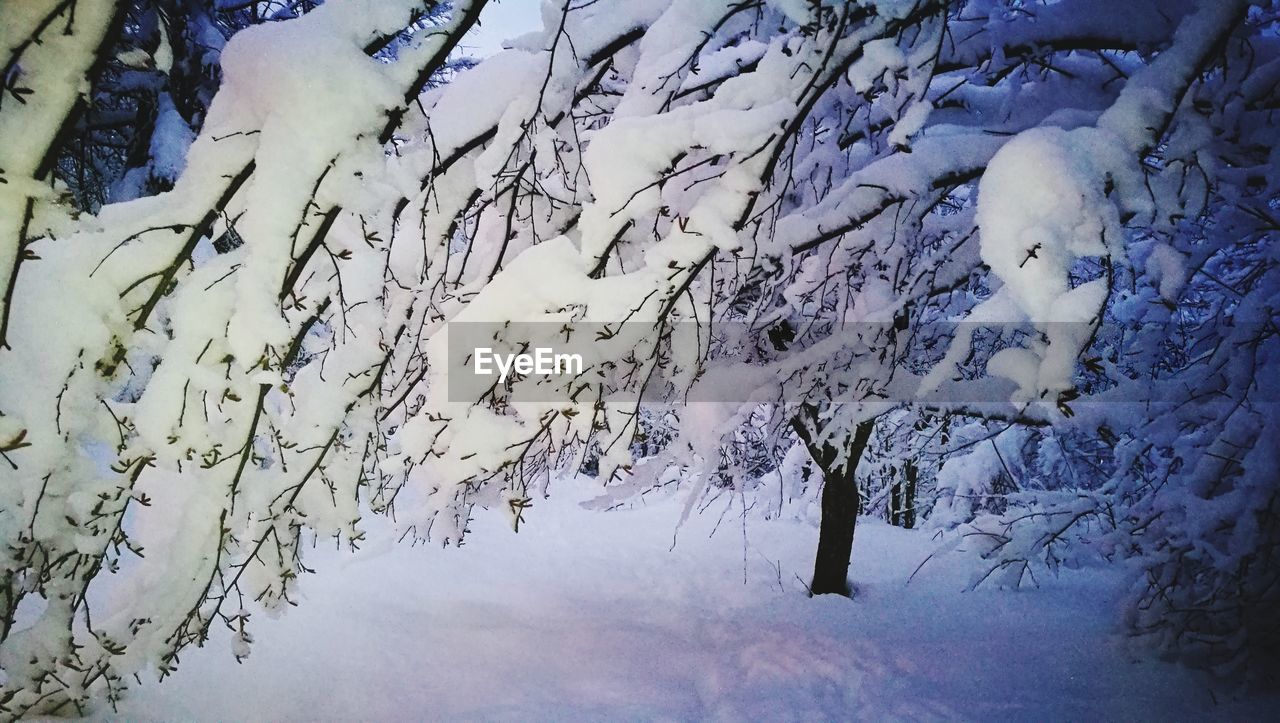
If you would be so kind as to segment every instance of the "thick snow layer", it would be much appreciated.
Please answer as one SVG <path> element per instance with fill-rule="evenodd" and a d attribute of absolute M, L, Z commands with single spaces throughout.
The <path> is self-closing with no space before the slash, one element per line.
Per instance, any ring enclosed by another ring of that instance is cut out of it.
<path fill-rule="evenodd" d="M 221 630 L 204 649 L 188 651 L 172 679 L 135 688 L 112 717 L 130 720 L 218 720 L 629 719 L 1117 719 L 1260 718 L 1274 700 L 1215 698 L 1202 674 L 1139 656 L 1115 629 L 1114 602 L 1121 588 L 1117 569 L 1076 572 L 1021 593 L 989 590 L 961 593 L 969 574 L 953 557 L 929 563 L 908 586 L 903 583 L 933 546 L 928 532 L 906 531 L 865 520 L 858 527 L 853 576 L 857 598 L 806 598 L 798 578 L 807 577 L 817 530 L 799 521 L 748 521 L 746 547 L 736 506 L 725 515 L 714 538 L 707 535 L 721 516 L 715 507 L 688 522 L 670 550 L 681 499 L 659 501 L 646 508 L 600 514 L 583 511 L 569 503 L 586 492 L 559 482 L 554 500 L 538 502 L 516 536 L 497 514 L 479 514 L 465 547 L 447 550 L 371 545 L 359 555 L 317 553 L 319 574 L 303 580 L 301 606 L 276 620 L 253 619 L 251 656 L 237 666 L 230 650 L 241 644 Z"/>

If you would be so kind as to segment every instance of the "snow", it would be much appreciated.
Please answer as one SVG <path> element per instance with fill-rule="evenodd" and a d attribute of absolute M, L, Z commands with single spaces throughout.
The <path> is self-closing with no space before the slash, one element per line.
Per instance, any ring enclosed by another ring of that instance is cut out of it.
<path fill-rule="evenodd" d="M 1171 106 L 1171 99 L 1180 97 L 1180 89 L 1185 89 L 1198 73 L 1202 60 L 1214 51 L 1214 45 L 1221 29 L 1229 27 L 1244 15 L 1247 5 L 1243 0 L 1218 0 L 1201 4 L 1195 13 L 1180 23 L 1175 33 L 1173 46 L 1125 85 L 1117 101 L 1099 120 L 1099 127 L 1116 133 L 1131 150 L 1150 149 L 1157 139 L 1152 134 L 1158 132 L 1175 109 Z"/>
<path fill-rule="evenodd" d="M 1167 302 L 1175 302 L 1186 281 L 1187 274 L 1184 259 L 1177 251 L 1165 244 L 1159 244 L 1153 248 L 1147 258 L 1146 265 L 1146 270 L 1148 274 L 1158 286 L 1159 295 Z"/>
<path fill-rule="evenodd" d="M 890 145 L 907 146 L 909 139 L 923 128 L 932 109 L 931 105 L 927 102 L 917 102 L 908 107 L 893 128 L 888 138 Z"/>
<path fill-rule="evenodd" d="M 98 1 L 72 4 L 76 22 L 73 30 L 45 32 L 14 68 L 12 78 L 0 78 L 6 90 L 2 93 L 5 112 L 0 115 L 0 139 L 23 139 L 19 142 L 0 143 L 0 168 L 6 181 L 0 184 L 0 289 L 8 287 L 19 256 L 25 211 L 29 197 L 41 198 L 34 189 L 42 160 L 55 139 L 64 118 L 80 97 L 83 75 L 93 62 L 95 51 L 106 34 L 115 10 L 113 2 Z M 58 4 L 48 1 L 24 3 L 19 7 L 5 7 L 4 27 L 0 29 L 0 67 L 9 72 L 8 65 L 22 42 Z M 7 89 L 10 85 L 29 89 L 40 88 L 40 92 L 31 92 L 20 102 L 15 102 L 16 95 Z M 5 301 L 0 299 L 0 315 L 4 312 Z M 0 338 L 0 346 L 8 341 Z"/>
<path fill-rule="evenodd" d="M 880 38 L 866 43 L 862 46 L 862 59 L 853 65 L 849 73 L 849 80 L 856 93 L 865 93 L 884 75 L 904 68 L 906 64 L 905 56 L 892 38 Z"/>
<path fill-rule="evenodd" d="M 1084 256 L 1099 256 L 1108 253 L 1107 238 L 1116 240 L 1121 234 L 1117 212 L 1104 191 L 1107 167 L 1098 160 L 1112 154 L 1107 144 L 1115 142 L 1094 129 L 1084 128 L 1069 131 L 1053 128 L 1028 130 L 1008 142 L 992 159 L 980 183 L 977 221 L 980 227 L 983 259 L 1008 287 L 1019 307 L 1034 321 L 1049 321 L 1064 312 L 1059 303 L 1070 287 L 1069 273 L 1075 260 Z"/>
<path fill-rule="evenodd" d="M 599 490 L 590 483 L 556 481 L 552 501 L 537 500 L 517 536 L 494 514 L 477 515 L 467 546 L 445 550 L 374 543 L 357 555 L 316 550 L 318 574 L 303 579 L 301 606 L 274 620 L 254 619 L 252 654 L 239 665 L 233 658 L 234 635 L 219 628 L 206 648 L 186 652 L 177 673 L 160 685 L 148 682 L 127 695 L 116 715 L 103 708 L 88 717 L 134 720 L 220 720 L 621 719 L 939 719 L 978 718 L 1055 720 L 1225 717 L 1262 718 L 1276 698 L 1237 701 L 1218 691 L 1216 704 L 1203 674 L 1137 656 L 1114 629 L 1114 603 L 1122 587 L 1118 570 L 1087 570 L 1043 581 L 1044 587 L 1015 593 L 984 589 L 962 593 L 965 569 L 950 557 L 928 564 L 908 586 L 904 580 L 933 547 L 928 532 L 907 531 L 864 519 L 857 532 L 853 571 L 856 599 L 805 597 L 796 575 L 806 578 L 817 531 L 801 520 L 748 521 L 745 548 L 738 508 L 730 509 L 713 537 L 720 507 L 688 522 L 671 548 L 680 497 L 661 499 L 638 509 L 588 513 L 570 503 Z"/>
<path fill-rule="evenodd" d="M 482 58 L 491 56 L 506 47 L 508 39 L 540 28 L 541 12 L 541 3 L 537 0 L 492 0 L 486 8 L 476 26 L 467 35 L 460 47 L 465 52 Z"/>
<path fill-rule="evenodd" d="M 981 234 L 981 256 L 1004 285 L 1023 317 L 1035 323 L 1042 336 L 1031 349 L 1005 350 L 987 366 L 990 373 L 1013 380 L 1019 386 L 1012 402 L 1025 403 L 1072 388 L 1075 359 L 1090 339 L 1109 292 L 1106 279 L 1096 279 L 1073 287 L 1071 275 L 1077 260 L 1095 257 L 1108 257 L 1119 250 L 1124 234 L 1117 205 L 1108 195 L 1109 179 L 1124 179 L 1127 168 L 1115 159 L 1125 157 L 1118 138 L 1106 131 L 1088 127 L 1075 129 L 1039 128 L 1020 133 L 996 152 L 980 182 L 976 218 Z"/>
<path fill-rule="evenodd" d="M 223 83 L 216 103 L 232 105 L 259 129 L 256 168 L 248 193 L 271 201 L 250 206 L 236 228 L 246 242 L 248 258 L 236 281 L 237 302 L 227 333 L 237 359 L 248 368 L 256 364 L 267 344 L 287 345 L 289 330 L 278 310 L 277 292 L 293 258 L 291 251 L 299 218 L 307 218 L 317 177 L 361 134 L 374 134 L 385 110 L 396 107 L 402 91 L 387 75 L 386 66 L 365 55 L 360 45 L 366 40 L 354 29 L 366 26 L 353 20 L 364 13 L 379 19 L 372 27 L 396 27 L 403 21 L 396 9 L 402 2 L 376 6 L 365 3 L 347 3 L 330 6 L 292 22 L 253 26 L 235 35 L 222 52 Z M 211 111 L 209 124 L 216 128 L 214 115 Z M 244 129 L 227 128 L 228 133 Z"/>
<path fill-rule="evenodd" d="M 865 399 L 930 391 L 985 364 L 985 388 L 1014 389 L 1011 402 L 1070 400 L 1078 362 L 1122 306 L 1148 308 L 1142 320 L 1195 322 L 1170 302 L 1218 275 L 1245 290 L 1236 257 L 1274 270 L 1275 252 L 1232 246 L 1259 227 L 1231 216 L 1276 195 L 1253 181 L 1280 177 L 1243 149 L 1267 146 L 1265 122 L 1230 119 L 1246 105 L 1267 108 L 1274 64 L 1244 84 L 1233 70 L 1195 81 L 1208 54 L 1225 47 L 1221 68 L 1240 68 L 1241 43 L 1218 43 L 1245 4 L 1207 0 L 1194 15 L 1134 0 L 1132 13 L 1085 0 L 1049 4 L 1036 16 L 996 8 L 947 22 L 896 22 L 931 8 L 906 0 L 867 0 L 878 16 L 849 28 L 788 26 L 830 13 L 818 3 L 685 0 L 540 5 L 545 27 L 411 104 L 423 63 L 465 28 L 467 3 L 418 41 L 371 59 L 367 42 L 403 27 L 417 1 L 353 0 L 236 33 L 222 54 L 223 83 L 197 139 L 160 86 L 148 165 L 131 167 L 102 212 L 78 216 L 34 168 L 75 99 L 113 3 L 83 1 L 77 32 L 31 46 L 15 78 L 51 91 L 3 108 L 0 136 L 31 139 L 0 147 L 0 288 L 17 278 L 8 349 L 1 356 L 0 441 L 28 439 L 0 493 L 0 524 L 25 596 L 0 660 L 22 711 L 44 696 L 36 675 L 110 664 L 106 677 L 169 665 L 166 656 L 219 620 L 239 628 L 216 648 L 255 656 L 241 669 L 208 651 L 190 657 L 173 685 L 144 689 L 128 716 L 321 717 L 428 709 L 458 716 L 552 716 L 566 697 L 577 715 L 872 717 L 1032 716 L 1037 704 L 1076 718 L 1206 710 L 1200 677 L 1149 663 L 1135 674 L 1110 627 L 1122 577 L 1153 585 L 1131 594 L 1130 623 L 1174 638 L 1219 635 L 1231 650 L 1269 635 L 1266 614 L 1187 627 L 1175 617 L 1208 594 L 1231 596 L 1270 533 L 1249 516 L 1273 509 L 1274 424 L 1244 401 L 1273 354 L 1243 327 L 1194 339 L 1189 352 L 1216 344 L 1240 415 L 1113 420 L 1116 473 L 1107 456 L 1073 489 L 1044 461 L 1014 521 L 980 520 L 1013 540 L 985 563 L 1056 569 L 1102 551 L 1117 569 L 1077 574 L 1016 595 L 954 594 L 974 578 L 948 555 L 903 589 L 931 538 L 864 524 L 855 571 L 861 594 L 853 603 L 802 598 L 814 531 L 802 523 L 755 524 L 744 548 L 732 522 L 706 542 L 708 519 L 690 519 L 675 553 L 666 552 L 674 524 L 733 480 L 739 502 L 805 487 L 778 380 L 824 407 L 816 417 L 830 442 L 879 413 Z M 449 396 L 445 322 L 639 321 L 597 349 L 591 368 L 619 359 L 643 380 L 656 368 L 664 322 L 724 315 L 756 321 L 929 322 L 968 310 L 972 325 L 1016 323 L 996 344 L 963 329 L 937 366 L 895 374 L 899 343 L 819 330 L 750 371 L 700 339 L 671 355 L 676 384 L 711 397 L 732 385 L 758 389 L 752 403 L 672 412 L 673 441 L 598 508 L 680 475 L 696 494 L 594 519 L 542 501 L 518 539 L 501 529 L 553 471 L 579 465 L 585 440 L 607 442 L 602 474 L 636 463 L 626 442 L 639 425 L 630 407 Z M 452 541 L 475 528 L 478 540 L 450 553 L 392 549 L 354 561 L 318 551 L 304 559 L 329 573 L 302 584 L 318 604 L 244 632 L 244 618 L 296 598 L 294 536 Z M 1005 461 L 993 443 L 942 467 L 938 528 L 968 523 Z M 784 473 L 715 469 L 722 453 L 790 451 Z M 1044 524 L 1055 515 L 1086 521 L 1066 536 L 1089 538 L 1064 561 Z M 1004 74 L 1028 46 L 1059 49 L 1052 66 Z M 1274 272 L 1237 309 L 1272 317 Z M 162 44 L 121 60 L 171 69 L 174 50 Z M 108 552 L 118 528 L 153 553 L 144 560 Z M 36 15 L 23 9 L 0 35 L 0 60 Z M 1187 394 L 1223 393 L 1216 378 L 1178 378 Z M 84 563 L 126 566 L 84 588 Z M 1163 361 L 1129 342 L 1115 349 L 1156 370 Z M 1223 460 L 1245 465 L 1249 476 L 1223 487 Z M 1186 470 L 1158 496 L 1144 478 Z M 394 500 L 394 523 L 359 519 Z M 214 251 L 214 240 L 233 227 L 242 246 Z M 1112 39 L 1111 18 L 1145 27 Z M 1270 611 L 1272 586 L 1243 603 Z M 28 238 L 39 263 L 12 263 Z M 1185 223 L 1209 209 L 1204 239 Z M 173 191 L 145 199 L 160 179 L 176 179 Z M 1168 596 L 1155 580 L 1193 579 Z M 469 524 L 471 504 L 499 508 Z M 1071 52 L 1115 40 L 1118 52 Z M 338 681 L 317 697 L 313 680 Z"/>
<path fill-rule="evenodd" d="M 800 0 L 768 0 L 767 4 L 784 13 L 789 20 L 799 25 L 804 25 L 813 22 L 814 12 L 814 5 Z"/>

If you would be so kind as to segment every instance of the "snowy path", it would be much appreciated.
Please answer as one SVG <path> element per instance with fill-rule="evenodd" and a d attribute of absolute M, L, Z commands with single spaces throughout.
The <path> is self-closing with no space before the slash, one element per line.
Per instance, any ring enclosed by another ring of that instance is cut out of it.
<path fill-rule="evenodd" d="M 185 655 L 178 673 L 162 685 L 145 684 L 122 703 L 118 717 L 131 720 L 661 719 L 886 719 L 1189 719 L 1208 715 L 1261 717 L 1267 708 L 1258 700 L 1215 706 L 1202 676 L 1168 664 L 1136 661 L 1113 631 L 1114 574 L 1079 573 L 1036 591 L 958 593 L 964 573 L 934 565 L 907 588 L 901 583 L 930 547 L 924 535 L 865 521 L 858 530 L 854 579 L 860 591 L 857 600 L 809 599 L 796 592 L 816 533 L 812 527 L 791 522 L 751 523 L 745 586 L 741 529 L 727 519 L 715 538 L 706 539 L 714 515 L 691 521 L 674 551 L 668 552 L 677 505 L 665 502 L 643 510 L 602 514 L 580 511 L 558 499 L 540 505 L 517 537 L 490 515 L 476 521 L 469 543 L 460 550 L 393 549 L 356 558 L 320 553 L 319 574 L 304 580 L 304 604 L 274 621 L 255 616 L 253 655 L 237 666 L 224 636 Z"/>

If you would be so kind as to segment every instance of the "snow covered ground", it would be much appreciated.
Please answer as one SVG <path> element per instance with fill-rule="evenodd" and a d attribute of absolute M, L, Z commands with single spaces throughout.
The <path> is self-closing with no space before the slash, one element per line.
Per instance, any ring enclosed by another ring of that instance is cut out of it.
<path fill-rule="evenodd" d="M 805 597 L 800 579 L 807 576 L 817 530 L 800 522 L 751 520 L 744 550 L 741 520 L 728 513 L 714 537 L 707 536 L 719 516 L 712 510 L 688 522 L 670 551 L 680 500 L 663 500 L 637 510 L 593 514 L 571 504 L 588 493 L 565 482 L 534 509 L 517 536 L 497 514 L 478 515 L 466 546 L 447 550 L 385 546 L 353 556 L 320 551 L 311 558 L 320 573 L 303 580 L 303 604 L 275 620 L 254 615 L 254 652 L 241 664 L 235 663 L 226 634 L 184 655 L 178 673 L 163 683 L 135 687 L 116 714 L 101 710 L 100 717 L 139 720 L 704 719 L 1001 719 L 1042 720 L 1263 719 L 1279 701 L 1210 693 L 1207 677 L 1130 651 L 1115 626 L 1119 577 L 1114 570 L 1088 571 L 1045 582 L 1040 590 L 959 592 L 968 574 L 954 558 L 928 565 L 909 586 L 903 581 L 932 548 L 928 535 L 863 520 L 855 545 L 856 600 Z"/>

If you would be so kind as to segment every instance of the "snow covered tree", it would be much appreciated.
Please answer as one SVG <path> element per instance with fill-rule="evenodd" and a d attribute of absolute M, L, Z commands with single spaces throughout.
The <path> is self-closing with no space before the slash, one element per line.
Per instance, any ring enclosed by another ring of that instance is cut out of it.
<path fill-rule="evenodd" d="M 1097 147 L 1098 138 L 1022 134 L 1001 151 L 979 185 L 979 226 L 984 245 L 1008 243 L 1019 253 L 984 254 L 1016 307 L 1034 321 L 1048 321 L 1032 348 L 1004 350 L 988 362 L 987 370 L 1014 379 L 1024 400 L 1056 394 L 1064 419 L 1037 445 L 1022 447 L 1032 479 L 1058 489 L 1011 494 L 1005 514 L 985 516 L 969 533 L 991 562 L 981 578 L 1023 582 L 1036 568 L 1054 570 L 1092 558 L 1132 558 L 1139 569 L 1128 614 L 1134 631 L 1195 662 L 1273 686 L 1280 631 L 1272 615 L 1280 574 L 1274 457 L 1278 400 L 1269 373 L 1276 360 L 1276 150 L 1270 118 L 1276 105 L 1275 5 L 1248 9 L 1211 3 L 1191 19 L 1235 17 L 1239 31 L 1210 33 L 1190 20 L 1174 34 L 1174 45 L 1136 74 L 1095 126 L 1121 142 L 1119 157 Z M 1052 326 L 1083 310 L 1089 324 Z M 1043 169 L 1059 153 L 1051 167 L 1086 171 L 1075 178 Z M 1091 201 L 1082 180 L 1103 192 Z"/>
<path fill-rule="evenodd" d="M 5 713 L 75 707 L 150 666 L 166 672 L 218 622 L 234 631 L 237 655 L 248 654 L 250 608 L 290 604 L 307 546 L 322 537 L 358 544 L 364 512 L 389 513 L 405 537 L 457 543 L 475 505 L 501 508 L 519 525 L 538 486 L 593 459 L 610 501 L 677 479 L 694 483 L 688 510 L 715 488 L 750 492 L 804 448 L 826 481 L 815 592 L 843 592 L 859 499 L 855 479 L 875 428 L 888 440 L 908 418 L 1078 430 L 1126 441 L 1076 489 L 1044 485 L 1090 505 L 1066 518 L 1052 493 L 1025 500 L 1027 526 L 1002 517 L 990 558 L 1003 570 L 1062 557 L 1043 526 L 1103 520 L 1105 554 L 1139 556 L 1152 583 L 1135 608 L 1140 629 L 1243 640 L 1236 651 L 1270 640 L 1261 607 L 1274 599 L 1275 492 L 1263 462 L 1273 422 L 1244 399 L 1269 399 L 1255 373 L 1272 359 L 1273 325 L 1224 326 L 1239 313 L 1274 318 L 1275 144 L 1266 131 L 1276 83 L 1275 7 L 1236 0 L 1032 3 L 928 0 L 601 0 L 545 4 L 544 27 L 440 86 L 432 84 L 486 3 L 345 0 L 239 30 L 221 48 L 218 92 L 200 113 L 204 90 L 173 96 L 182 57 L 201 64 L 196 35 L 173 31 L 200 4 L 45 0 L 0 9 L 0 286 L 6 288 L 0 337 L 0 533 L 3 543 L 0 645 Z M 120 54 L 167 77 L 178 124 L 159 92 L 146 152 L 109 162 L 112 192 L 96 201 L 51 159 L 79 172 L 92 166 L 69 134 L 88 79 Z M 581 346 L 586 366 L 577 374 L 459 387 L 470 361 L 467 328 L 499 350 L 524 350 L 546 328 Z M 1179 385 L 1186 369 L 1205 388 L 1225 373 L 1239 409 L 1211 407 L 1198 435 L 1186 435 L 1165 415 L 1084 413 L 1081 399 Z M 1251 362 L 1196 353 L 1176 360 L 1148 345 L 1156 307 L 1222 352 L 1254 348 Z M 1191 510 L 1199 501 L 1251 524 L 1230 529 Z M 1225 296 L 1192 279 L 1194 271 L 1234 290 Z M 1184 512 L 1166 513 L 1170 485 Z"/>
<path fill-rule="evenodd" d="M 62 128 L 74 127 L 82 79 L 118 45 L 132 4 L 105 2 L 49 2 L 4 7 L 6 102 L 0 109 L 2 181 L 0 218 L 5 285 L 0 434 L 7 471 L 0 511 L 5 550 L 0 610 L 5 711 L 56 710 L 100 692 L 115 695 L 123 676 L 151 665 L 167 672 L 185 645 L 203 640 L 215 619 L 233 627 L 247 650 L 247 605 L 286 603 L 297 572 L 304 530 L 358 539 L 355 492 L 338 495 L 338 485 L 357 487 L 364 456 L 347 443 L 374 415 L 360 413 L 380 392 L 376 373 L 359 374 L 380 348 L 381 310 L 349 311 L 377 297 L 379 285 L 347 281 L 381 263 L 379 250 L 357 260 L 345 243 L 366 243 L 358 234 L 324 247 L 326 261 L 360 269 L 312 279 L 301 275 L 341 213 L 340 201 L 359 203 L 362 168 L 383 165 L 386 142 L 478 14 L 479 6 L 462 4 L 436 22 L 434 2 L 342 2 L 287 21 L 245 28 L 227 43 L 221 58 L 222 82 L 172 191 L 106 207 L 93 218 L 80 216 L 51 170 Z M 330 343 L 324 353 L 303 343 L 312 329 L 339 332 L 341 317 L 362 325 L 358 344 Z M 155 130 L 151 148 L 182 143 L 182 123 Z M 353 376 L 329 390 L 324 373 Z M 244 243 L 217 244 L 230 233 Z"/>

